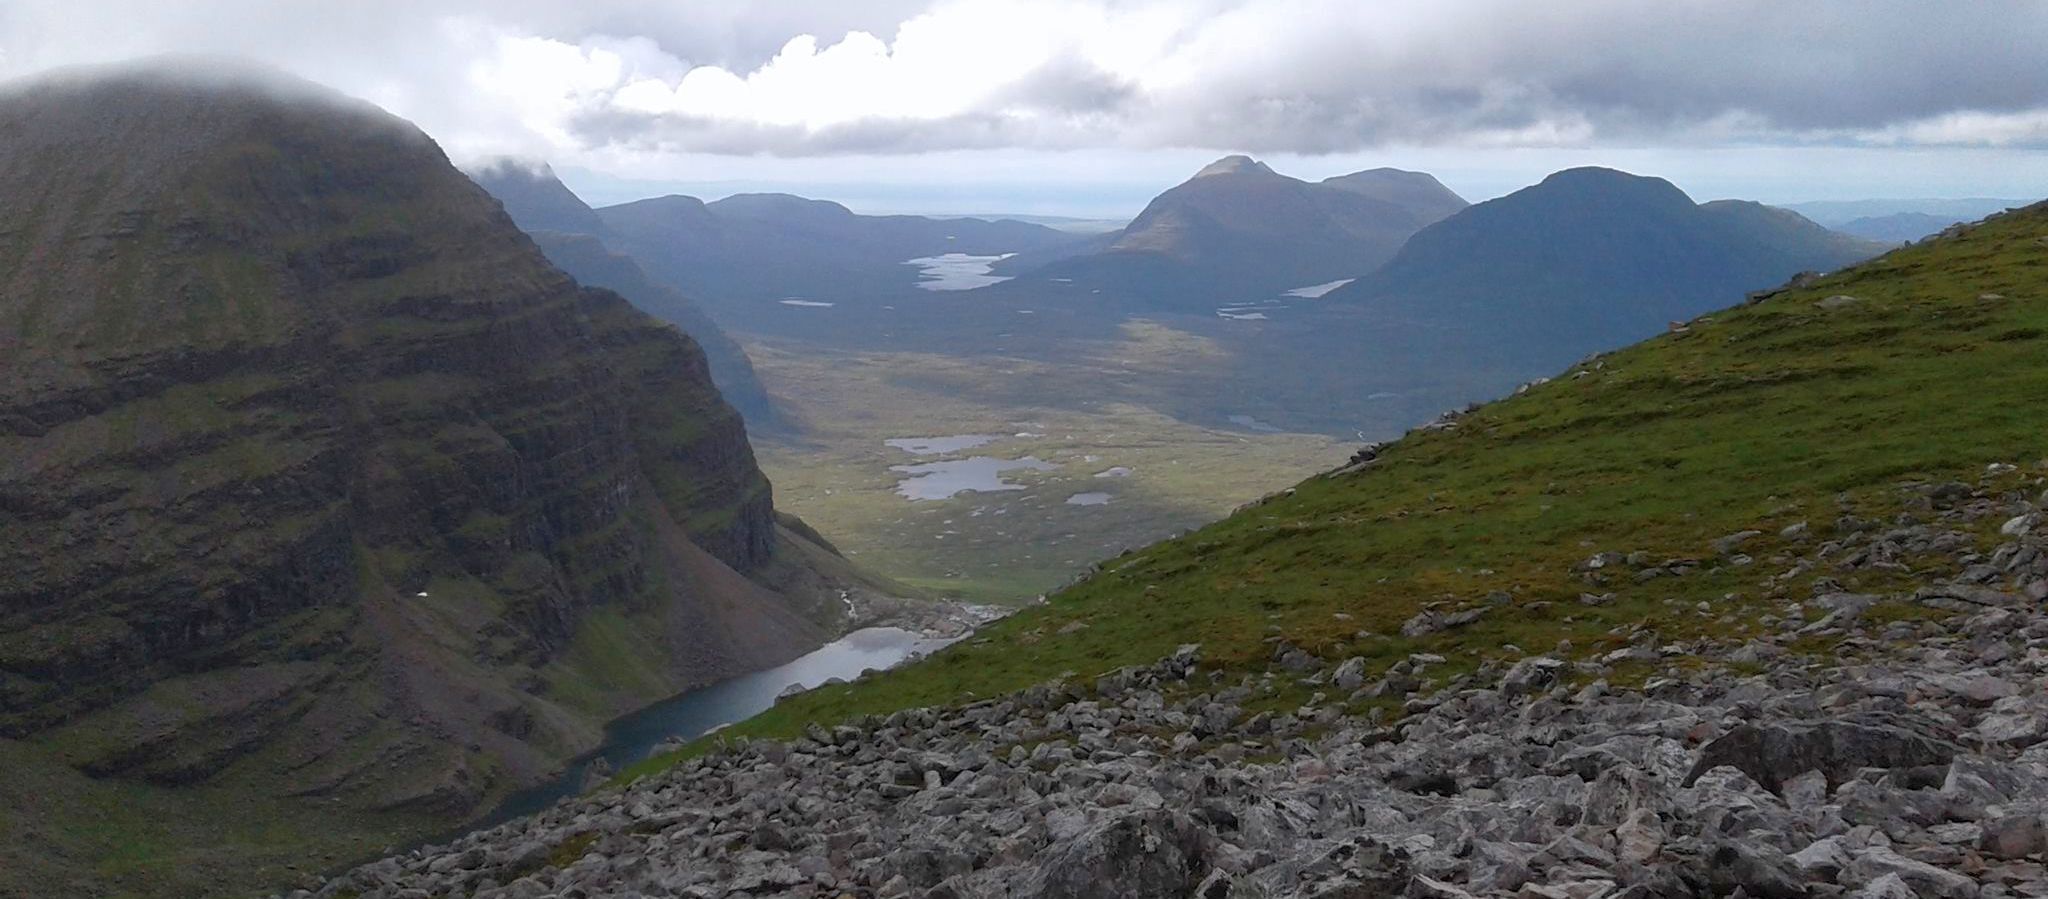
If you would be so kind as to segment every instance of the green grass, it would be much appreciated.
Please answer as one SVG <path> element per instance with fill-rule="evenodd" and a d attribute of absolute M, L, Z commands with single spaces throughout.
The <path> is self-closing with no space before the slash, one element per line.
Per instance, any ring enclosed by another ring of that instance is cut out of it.
<path fill-rule="evenodd" d="M 1118 367 L 1188 353 L 1198 339 L 1163 326 L 1136 323 L 1100 353 L 1114 362 L 1079 358 L 1057 363 L 1016 358 L 965 359 L 937 354 L 835 352 L 811 346 L 753 345 L 748 348 L 765 383 L 807 427 L 800 437 L 755 436 L 759 462 L 774 484 L 776 507 L 800 515 L 864 567 L 941 595 L 1011 605 L 1055 588 L 1096 561 L 1213 520 L 1242 503 L 1342 461 L 1350 447 L 1322 435 L 1245 433 L 1192 426 L 1136 398 L 1062 406 L 1061 401 L 1112 395 Z M 1033 456 L 1060 466 L 1049 472 L 1014 470 L 1002 476 L 1025 489 L 913 502 L 895 492 L 901 476 L 889 467 L 970 455 Z M 916 457 L 883 444 L 886 439 L 956 434 L 1001 435 L 994 443 L 946 456 Z M 1067 506 L 1067 497 L 1096 491 L 1112 495 L 1108 505 Z M 1094 477 L 1118 467 L 1131 470 L 1128 477 Z"/>
<path fill-rule="evenodd" d="M 1778 529 L 1805 520 L 1823 537 L 1842 511 L 1888 519 L 1908 510 L 1904 483 L 1941 479 L 1977 481 L 1994 461 L 2020 464 L 2001 484 L 2038 493 L 2048 451 L 2038 412 L 2048 397 L 2048 208 L 1991 221 L 1962 238 L 1908 248 L 1760 304 L 1726 310 L 1467 415 L 1452 430 L 1414 433 L 1387 448 L 1380 463 L 1361 473 L 1303 481 L 1294 493 L 1111 563 L 1102 573 L 929 659 L 866 682 L 812 691 L 725 732 L 727 736 L 788 735 L 805 723 L 990 696 L 1065 674 L 1087 678 L 1123 665 L 1149 663 L 1182 643 L 1201 642 L 1208 661 L 1245 672 L 1263 668 L 1275 636 L 1333 658 L 1363 653 L 1378 666 L 1420 651 L 1442 653 L 1464 668 L 1550 650 L 1582 657 L 1624 645 L 1641 629 L 1667 640 L 1738 640 L 1761 631 L 1756 619 L 1808 593 L 1804 581 L 1767 590 L 1761 582 L 1808 548 L 1779 540 Z M 1692 575 L 1590 588 L 1572 564 L 1606 550 L 1706 560 Z M 1497 590 L 1509 598 L 1472 627 L 1417 639 L 1399 637 L 1400 624 L 1431 603 L 1464 607 Z M 1766 533 L 1742 549 L 1757 562 L 1743 568 L 1714 560 L 1712 539 L 1752 527 Z M 1853 590 L 1901 587 L 1898 575 L 1828 572 Z M 1880 621 L 1920 616 L 1924 610 L 1888 605 L 1875 610 Z M 1860 298 L 1855 305 L 1823 311 L 1815 301 L 1839 293 Z M 1579 593 L 1614 591 L 1610 605 L 1582 606 Z"/>

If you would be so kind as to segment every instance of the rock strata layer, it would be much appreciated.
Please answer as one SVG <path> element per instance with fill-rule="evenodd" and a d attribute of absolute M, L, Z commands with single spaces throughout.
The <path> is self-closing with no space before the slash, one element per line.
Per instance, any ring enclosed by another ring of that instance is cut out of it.
<path fill-rule="evenodd" d="M 71 770 L 163 788 L 231 780 L 251 790 L 362 809 L 456 816 L 597 741 L 604 719 L 683 688 L 791 658 L 821 641 L 807 613 L 836 599 L 784 596 L 786 543 L 739 418 L 714 389 L 698 347 L 610 292 L 584 288 L 559 271 L 418 129 L 371 106 L 271 74 L 197 68 L 66 75 L 0 92 L 0 734 Z"/>

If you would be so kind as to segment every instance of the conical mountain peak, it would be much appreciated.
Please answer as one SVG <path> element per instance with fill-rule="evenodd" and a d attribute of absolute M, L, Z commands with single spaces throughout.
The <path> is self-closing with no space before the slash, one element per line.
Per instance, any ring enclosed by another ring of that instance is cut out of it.
<path fill-rule="evenodd" d="M 1238 154 L 1226 156 L 1211 163 L 1196 173 L 1195 178 L 1201 178 L 1225 175 L 1248 174 L 1274 174 L 1273 170 L 1265 164 L 1245 155 Z"/>

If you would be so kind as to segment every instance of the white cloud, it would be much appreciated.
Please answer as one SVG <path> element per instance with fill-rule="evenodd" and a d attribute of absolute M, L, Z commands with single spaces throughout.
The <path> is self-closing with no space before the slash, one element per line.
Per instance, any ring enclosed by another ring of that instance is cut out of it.
<path fill-rule="evenodd" d="M 2005 114 L 1976 111 L 1960 111 L 1909 122 L 1879 130 L 1871 138 L 1874 142 L 1926 146 L 2037 147 L 2048 147 L 2048 108 Z"/>
<path fill-rule="evenodd" d="M 2037 50 L 2048 43 L 2048 5 L 2014 0 L 1971 3 L 1573 0 L 787 0 L 765 3 L 738 0 L 351 0 L 0 0 L 0 76 L 169 51 L 246 55 L 367 98 L 418 122 L 461 159 L 510 154 L 641 177 L 780 166 L 838 177 L 848 164 L 894 171 L 876 160 L 917 156 L 971 178 L 975 166 L 1112 154 L 1174 160 L 1226 151 L 1354 157 L 1396 147 L 1406 154 L 1665 148 L 1701 153 L 1727 147 L 2048 148 L 2048 71 Z"/>
<path fill-rule="evenodd" d="M 2048 39 L 2048 8 L 2003 3 L 1939 10 L 1920 4 L 1880 4 L 1882 14 L 1853 15 L 1840 5 L 1743 2 L 1671 5 L 1599 0 L 1538 6 L 1505 0 L 1358 3 L 1353 0 L 1239 0 L 1235 2 L 1131 3 L 1114 0 L 948 0 L 881 31 L 851 30 L 834 39 L 800 32 L 756 65 L 700 64 L 646 39 L 624 55 L 615 37 L 538 37 L 507 30 L 483 70 L 506 74 L 500 95 L 547 97 L 528 103 L 549 117 L 531 127 L 556 141 L 664 150 L 797 156 L 993 147 L 1209 147 L 1334 153 L 1395 142 L 1484 147 L 1716 141 L 1944 143 L 1944 129 L 1993 128 L 1942 116 L 2024 120 L 2048 110 L 2048 76 L 2028 48 Z M 2040 144 L 2039 133 L 2007 124 L 2000 141 Z"/>

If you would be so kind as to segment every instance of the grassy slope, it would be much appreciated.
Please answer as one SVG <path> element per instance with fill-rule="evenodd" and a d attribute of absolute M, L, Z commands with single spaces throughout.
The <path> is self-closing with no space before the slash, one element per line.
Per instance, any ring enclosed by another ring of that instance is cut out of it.
<path fill-rule="evenodd" d="M 1643 626 L 1667 641 L 1702 635 L 1739 639 L 1761 616 L 1808 592 L 1804 580 L 1769 595 L 1759 582 L 1787 566 L 1777 529 L 1804 520 L 1821 532 L 1846 508 L 1867 517 L 1898 514 L 1898 483 L 1918 479 L 1977 478 L 1991 461 L 2020 463 L 2011 480 L 2034 482 L 2048 448 L 2037 415 L 2048 393 L 2048 205 L 1995 219 L 1961 238 L 1907 248 L 1800 290 L 1706 317 L 1689 328 L 1613 353 L 1524 394 L 1485 406 L 1448 431 L 1419 431 L 1390 446 L 1379 464 L 1361 473 L 1305 481 L 1294 493 L 1108 564 L 1101 574 L 922 663 L 861 683 L 810 692 L 726 733 L 786 735 L 804 723 L 992 695 L 1066 673 L 1086 676 L 1158 658 L 1182 642 L 1200 642 L 1210 660 L 1246 670 L 1263 667 L 1276 634 L 1325 655 L 1363 654 L 1388 663 L 1415 651 L 1442 651 L 1457 668 L 1561 648 L 1580 655 L 1622 645 Z M 1593 553 L 1609 550 L 1709 560 L 1696 574 L 1612 585 L 1614 603 L 1595 607 L 1576 602 L 1587 584 L 1570 568 Z M 1470 628 L 1414 639 L 1398 637 L 1400 624 L 1430 604 L 1473 605 L 1494 590 L 1513 597 Z M 1754 526 L 1767 535 L 1744 548 L 1758 563 L 1744 568 L 1713 561 L 1712 540 Z M 1883 575 L 1830 572 L 1852 589 L 1884 590 Z M 1826 310 L 1815 302 L 1840 293 L 1858 302 Z"/>

